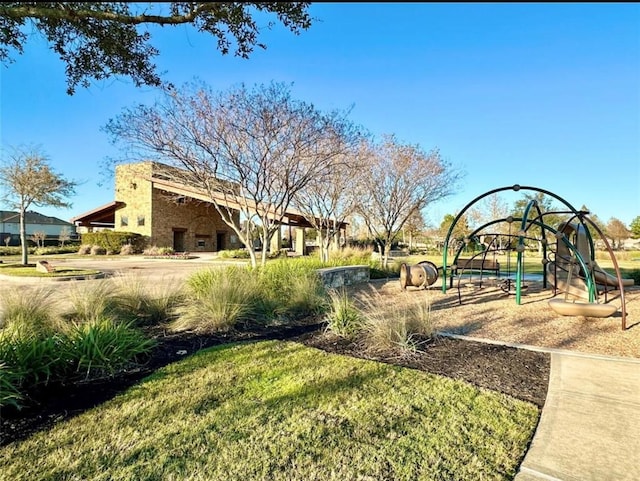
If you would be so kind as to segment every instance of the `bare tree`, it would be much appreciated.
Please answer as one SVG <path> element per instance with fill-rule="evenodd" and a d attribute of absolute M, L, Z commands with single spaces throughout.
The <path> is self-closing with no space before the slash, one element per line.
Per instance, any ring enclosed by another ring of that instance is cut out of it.
<path fill-rule="evenodd" d="M 631 236 L 631 233 L 624 223 L 620 220 L 614 217 L 609 219 L 606 228 L 606 232 L 609 237 L 613 240 L 613 244 L 617 246 L 618 250 L 622 245 L 623 241 Z"/>
<path fill-rule="evenodd" d="M 249 251 L 252 265 L 257 266 L 257 259 L 253 248 L 254 230 L 241 228 L 246 223 L 258 226 L 262 249 L 261 263 L 265 264 L 271 238 L 283 222 L 294 197 L 314 179 L 325 177 L 357 137 L 357 131 L 341 110 L 323 114 L 312 105 L 292 98 L 289 86 L 281 83 L 259 85 L 249 89 L 243 84 L 225 92 L 213 93 L 203 84 L 190 83 L 181 90 L 165 89 L 163 98 L 152 106 L 140 106 L 126 110 L 104 128 L 116 142 L 123 142 L 134 159 L 153 159 L 180 168 L 169 175 L 175 180 L 191 186 L 206 194 L 224 221 L 236 234 Z"/>
<path fill-rule="evenodd" d="M 75 182 L 67 180 L 52 170 L 46 157 L 36 149 L 17 149 L 7 157 L 0 168 L 0 186 L 4 188 L 4 200 L 19 212 L 20 222 L 20 237 L 22 249 L 22 265 L 28 265 L 28 255 L 25 216 L 27 209 L 32 206 L 69 207 L 71 204 L 63 200 L 74 193 L 76 184 Z"/>
<path fill-rule="evenodd" d="M 355 150 L 336 159 L 333 168 L 326 171 L 324 175 L 319 175 L 311 179 L 305 188 L 299 191 L 294 201 L 297 209 L 304 213 L 306 218 L 317 232 L 317 239 L 320 250 L 320 257 L 322 262 L 328 262 L 331 243 L 339 233 L 342 225 L 346 222 L 346 218 L 354 212 L 357 199 L 353 186 L 359 173 L 363 171 L 364 167 L 363 163 Z"/>
<path fill-rule="evenodd" d="M 43 247 L 44 247 L 44 242 L 47 236 L 46 232 L 42 231 L 34 231 L 30 237 L 30 240 L 34 242 L 38 248 Z"/>
<path fill-rule="evenodd" d="M 426 152 L 418 145 L 401 144 L 393 135 L 386 135 L 380 143 L 367 142 L 363 144 L 363 155 L 368 159 L 369 167 L 364 173 L 363 180 L 358 187 L 359 195 L 359 210 L 366 223 L 369 230 L 378 243 L 384 266 L 388 266 L 388 255 L 394 238 L 414 212 L 453 193 L 460 176 L 447 162 L 442 159 L 438 150 Z"/>
<path fill-rule="evenodd" d="M 508 218 L 511 213 L 511 207 L 499 194 L 495 193 L 484 198 L 467 211 L 468 218 L 474 229 L 479 227 L 494 220 L 504 219 Z M 505 240 L 503 237 L 509 234 L 509 224 L 505 222 L 492 225 L 491 230 L 491 234 L 497 234 L 497 248 L 501 249 Z"/>
<path fill-rule="evenodd" d="M 71 238 L 71 232 L 68 226 L 63 226 L 60 231 L 58 237 L 59 242 L 61 247 L 64 247 L 65 242 L 70 240 Z"/>
<path fill-rule="evenodd" d="M 423 232 L 426 226 L 423 214 L 421 210 L 415 210 L 407 220 L 402 230 L 403 234 L 403 241 L 405 241 L 405 234 L 408 235 L 408 248 L 410 252 L 413 247 L 413 243 L 414 237 Z"/>

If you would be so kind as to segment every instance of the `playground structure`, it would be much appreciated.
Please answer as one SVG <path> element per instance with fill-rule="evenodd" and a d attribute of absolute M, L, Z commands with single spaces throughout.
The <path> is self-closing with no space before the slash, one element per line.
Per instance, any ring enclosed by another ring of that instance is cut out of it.
<path fill-rule="evenodd" d="M 473 279 L 468 274 L 479 272 L 478 288 L 482 288 L 487 272 L 495 271 L 496 254 L 507 254 L 506 276 L 500 277 L 500 269 L 489 279 L 496 282 L 505 293 L 515 295 L 516 304 L 521 304 L 521 294 L 528 287 L 524 280 L 524 257 L 528 242 L 537 242 L 541 246 L 544 271 L 542 278 L 543 289 L 550 284 L 553 290 L 554 298 L 547 301 L 551 309 L 562 315 L 593 317 L 610 317 L 618 311 L 618 306 L 611 302 L 619 298 L 623 330 L 626 330 L 626 307 L 623 288 L 634 284 L 632 279 L 623 279 L 612 249 L 605 235 L 589 217 L 588 212 L 577 210 L 565 200 L 549 191 L 529 186 L 515 185 L 491 190 L 473 199 L 460 211 L 451 224 L 444 242 L 442 267 L 435 269 L 442 273 L 442 293 L 447 292 L 447 276 L 449 275 L 449 287 L 453 289 L 454 277 L 457 281 L 458 296 L 461 303 L 461 281 L 471 286 Z M 449 267 L 447 257 L 455 226 L 469 208 L 485 197 L 506 190 L 531 190 L 554 198 L 565 206 L 566 210 L 542 212 L 536 201 L 532 199 L 527 205 L 521 218 L 511 216 L 501 219 L 495 219 L 477 228 L 467 236 L 457 249 Z M 613 265 L 615 276 L 606 272 L 595 262 L 595 250 L 592 232 L 596 233 L 605 246 Z M 464 248 L 472 242 L 484 247 L 469 259 L 462 259 L 460 256 Z M 403 289 L 408 285 L 415 285 L 408 267 L 404 266 L 405 280 L 400 280 Z M 508 232 L 491 232 L 488 228 L 501 223 L 508 223 Z M 544 220 L 550 216 L 567 218 L 554 227 Z M 512 277 L 511 254 L 514 250 L 516 254 L 515 278 Z M 425 284 L 432 280 L 425 274 Z M 554 297 L 562 293 L 562 298 Z"/>

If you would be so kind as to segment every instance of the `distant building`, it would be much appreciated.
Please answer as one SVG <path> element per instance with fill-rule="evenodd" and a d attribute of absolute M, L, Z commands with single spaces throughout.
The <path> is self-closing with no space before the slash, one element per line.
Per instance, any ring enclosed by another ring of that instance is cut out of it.
<path fill-rule="evenodd" d="M 44 232 L 46 235 L 45 244 L 57 244 L 62 230 L 66 228 L 69 233 L 72 240 L 76 240 L 78 236 L 76 232 L 76 228 L 74 224 L 55 217 L 46 216 L 33 211 L 29 211 L 25 213 L 25 223 L 27 238 L 36 232 Z M 20 216 L 19 212 L 11 211 L 4 211 L 0 210 L 0 246 L 7 245 L 7 238 L 10 238 L 8 245 L 15 246 L 20 245 Z"/>

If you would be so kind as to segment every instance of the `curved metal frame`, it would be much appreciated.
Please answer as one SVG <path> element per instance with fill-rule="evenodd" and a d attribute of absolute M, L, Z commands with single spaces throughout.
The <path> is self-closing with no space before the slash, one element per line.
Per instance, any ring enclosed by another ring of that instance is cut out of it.
<path fill-rule="evenodd" d="M 502 191 L 511 190 L 517 192 L 521 190 L 531 190 L 552 197 L 565 205 L 570 210 L 566 212 L 550 212 L 542 213 L 535 200 L 530 201 L 526 207 L 521 222 L 521 228 L 518 235 L 516 281 L 516 302 L 520 305 L 521 297 L 520 285 L 522 273 L 525 233 L 533 225 L 541 226 L 544 253 L 546 259 L 546 240 L 545 229 L 556 236 L 557 241 L 562 240 L 572 252 L 585 273 L 585 278 L 589 295 L 589 302 L 594 302 L 597 295 L 594 276 L 575 246 L 561 233 L 552 227 L 544 223 L 543 216 L 548 214 L 569 213 L 574 216 L 569 220 L 577 219 L 585 228 L 585 233 L 590 246 L 588 264 L 592 266 L 595 259 L 595 248 L 589 227 L 593 228 L 604 242 L 615 269 L 621 299 L 622 321 L 622 329 L 626 330 L 626 310 L 623 285 L 620 270 L 610 245 L 603 232 L 592 220 L 587 217 L 588 212 L 576 210 L 571 204 L 561 197 L 549 191 L 535 187 L 516 184 L 512 186 L 497 188 L 486 192 L 478 196 L 465 205 L 461 211 L 457 214 L 448 230 L 444 243 L 442 273 L 442 292 L 446 294 L 447 286 L 447 257 L 451 235 L 457 223 L 470 207 L 483 198 Z M 475 230 L 468 238 L 475 237 L 476 233 L 494 223 L 503 222 L 508 219 L 515 220 L 513 217 L 492 221 Z M 528 219 L 530 210 L 535 207 L 538 215 L 532 219 Z M 459 249 L 454 258 L 454 265 L 462 250 L 463 246 Z M 543 277 L 546 287 L 546 272 Z"/>

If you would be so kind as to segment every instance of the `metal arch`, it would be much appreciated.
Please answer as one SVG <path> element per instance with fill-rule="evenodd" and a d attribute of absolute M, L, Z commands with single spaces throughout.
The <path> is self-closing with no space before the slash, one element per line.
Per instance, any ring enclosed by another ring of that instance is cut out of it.
<path fill-rule="evenodd" d="M 539 192 L 552 197 L 561 202 L 573 212 L 578 212 L 571 204 L 561 197 L 549 191 L 535 187 L 529 186 L 521 186 L 517 183 L 512 186 L 496 188 L 486 192 L 478 196 L 468 203 L 463 208 L 455 218 L 450 227 L 445 238 L 443 256 L 443 264 L 442 269 L 443 275 L 442 288 L 442 292 L 446 293 L 447 258 L 449 240 L 454 228 L 458 221 L 467 210 L 480 199 L 501 191 L 510 190 L 517 192 L 523 189 Z"/>

